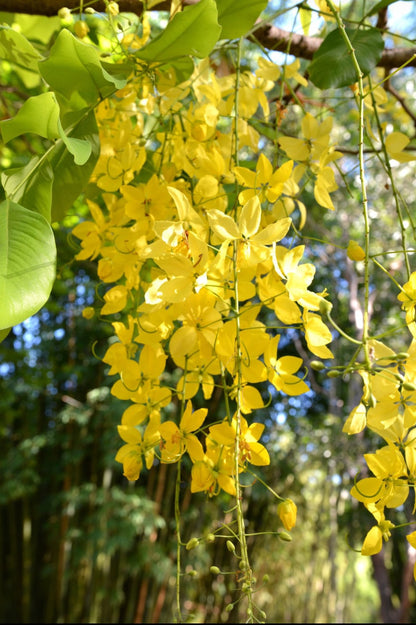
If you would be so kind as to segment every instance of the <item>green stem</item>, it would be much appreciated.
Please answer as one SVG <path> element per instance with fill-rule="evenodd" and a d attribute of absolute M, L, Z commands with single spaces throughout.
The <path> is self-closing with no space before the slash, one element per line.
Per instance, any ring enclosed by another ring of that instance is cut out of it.
<path fill-rule="evenodd" d="M 247 468 L 247 472 L 254 476 L 257 482 L 258 481 L 275 496 L 278 500 L 282 501 L 286 500 L 280 496 L 261 478 L 251 470 Z"/>
<path fill-rule="evenodd" d="M 182 623 L 182 618 L 180 596 L 181 566 L 181 538 L 180 515 L 180 494 L 181 472 L 181 457 L 177 464 L 177 472 L 175 488 L 175 520 L 177 544 L 176 579 L 176 602 L 177 618 L 179 623 Z"/>
<path fill-rule="evenodd" d="M 347 47 L 356 72 L 358 88 L 359 136 L 358 148 L 359 164 L 359 171 L 362 201 L 361 199 L 364 224 L 365 249 L 364 270 L 364 302 L 363 319 L 362 342 L 364 353 L 364 358 L 367 365 L 370 365 L 369 340 L 369 264 L 370 242 L 370 222 L 368 208 L 368 202 L 365 176 L 364 153 L 364 96 L 363 75 L 356 56 L 354 48 L 346 32 L 343 21 L 332 0 L 327 0 L 327 3 L 337 23 L 338 27 Z"/>
<path fill-rule="evenodd" d="M 247 610 L 247 622 L 253 622 L 253 576 L 249 561 L 242 502 L 242 490 L 240 480 L 240 463 L 241 423 L 242 419 L 241 406 L 241 392 L 243 383 L 242 374 L 242 351 L 239 302 L 238 265 L 238 241 L 233 241 L 233 268 L 234 290 L 234 308 L 236 328 L 236 368 L 235 375 L 237 392 L 236 393 L 236 430 L 234 452 L 234 474 L 236 494 L 236 505 L 237 531 L 240 548 L 240 563 L 239 567 L 244 573 L 242 589 L 247 598 L 248 603 Z M 238 166 L 238 141 L 239 93 L 240 67 L 242 40 L 240 38 L 237 55 L 235 93 L 235 106 L 234 135 L 235 162 Z"/>

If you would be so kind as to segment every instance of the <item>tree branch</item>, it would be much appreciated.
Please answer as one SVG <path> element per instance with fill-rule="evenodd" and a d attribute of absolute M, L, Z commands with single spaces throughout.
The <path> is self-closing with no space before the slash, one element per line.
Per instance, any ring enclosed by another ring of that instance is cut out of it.
<path fill-rule="evenodd" d="M 288 53 L 296 57 L 311 60 L 315 52 L 322 43 L 322 39 L 317 37 L 311 37 L 292 33 L 269 24 L 262 24 L 252 34 L 250 38 L 258 41 L 261 45 L 270 50 Z M 76 11 L 79 6 L 79 0 L 0 0 L 0 11 L 37 15 L 56 16 L 59 9 L 65 6 Z M 416 67 L 416 47 L 408 48 L 388 48 L 383 51 L 378 66 L 388 69 L 393 69 L 404 65 Z M 144 5 L 140 0 L 118 0 L 120 11 L 134 13 L 140 15 L 143 11 Z M 151 11 L 169 11 L 171 4 L 170 0 L 164 0 L 152 6 Z M 102 0 L 98 0 L 93 5 L 96 10 L 101 12 L 105 11 L 105 4 Z M 183 6 L 195 5 L 199 0 L 183 0 Z"/>

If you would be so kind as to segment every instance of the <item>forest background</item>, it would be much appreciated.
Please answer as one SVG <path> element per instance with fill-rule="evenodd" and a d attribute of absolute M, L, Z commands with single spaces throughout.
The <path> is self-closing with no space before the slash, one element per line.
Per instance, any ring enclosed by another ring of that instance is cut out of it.
<path fill-rule="evenodd" d="M 285 152 L 280 137 L 306 138 L 301 122 L 307 112 L 320 121 L 334 117 L 331 139 L 334 179 L 324 184 L 329 199 L 316 191 L 318 170 L 306 177 L 291 216 L 296 227 L 291 245 L 305 244 L 307 263 L 315 266 L 314 293 L 330 293 L 333 361 L 322 356 L 322 368 L 316 365 L 298 323 L 288 327 L 279 344 L 279 355 L 303 358 L 309 391 L 298 395 L 276 390 L 261 379 L 264 407 L 255 410 L 255 421 L 266 425 L 262 440 L 272 461 L 258 467 L 244 488 L 244 512 L 251 565 L 256 577 L 256 603 L 271 622 L 413 622 L 416 617 L 415 583 L 413 578 L 416 550 L 404 538 L 412 530 L 414 494 L 388 517 L 398 526 L 381 550 L 367 558 L 361 554 L 362 544 L 374 521 L 368 509 L 350 495 L 356 479 L 369 474 L 363 455 L 376 451 L 381 436 L 367 428 L 352 434 L 344 424 L 364 395 L 359 374 L 344 369 L 355 356 L 356 345 L 343 335 L 361 341 L 364 318 L 396 354 L 407 351 L 411 339 L 398 296 L 414 265 L 414 142 L 416 119 L 414 95 L 416 3 L 412 2 L 342 2 L 337 7 L 344 23 L 358 29 L 371 27 L 382 33 L 386 47 L 401 51 L 400 61 L 387 63 L 385 53 L 369 52 L 373 82 L 368 91 L 364 147 L 367 214 L 363 209 L 358 110 L 354 82 L 324 84 L 318 70 L 311 76 L 310 61 L 322 41 L 336 26 L 334 12 L 324 2 L 260 2 L 245 32 L 213 43 L 209 63 L 217 79 L 257 71 L 260 57 L 281 68 L 248 117 L 245 136 L 239 129 L 245 165 L 255 171 L 258 160 L 249 147 L 254 140 L 275 165 Z M 175 465 L 156 461 L 154 469 L 144 468 L 137 482 L 128 481 L 115 457 L 121 444 L 117 432 L 127 401 L 110 393 L 115 380 L 102 356 L 114 342 L 113 322 L 125 319 L 120 309 L 110 319 L 99 312 L 106 291 L 97 275 L 97 258 L 83 255 L 74 226 L 88 219 L 92 202 L 102 205 L 103 193 L 119 192 L 92 178 L 88 159 L 81 176 L 62 181 L 61 199 L 67 187 L 70 201 L 65 214 L 50 219 L 58 252 L 56 278 L 46 303 L 11 328 L 0 345 L 1 454 L 0 459 L 0 622 L 169 622 L 177 604 L 177 473 Z M 58 17 L 59 2 L 1 1 L 1 120 L 14 119 L 28 98 L 48 92 L 44 78 L 12 57 L 9 30 L 21 34 L 46 59 L 63 29 L 77 40 L 102 50 L 104 60 L 111 56 L 105 42 L 134 31 L 143 35 L 143 6 L 140 2 L 110 3 L 66 3 L 71 11 Z M 179 499 L 182 534 L 182 588 L 179 600 L 185 622 L 238 622 L 247 617 L 244 601 L 237 601 L 242 573 L 219 530 L 233 522 L 232 496 L 223 490 L 216 498 L 204 492 L 191 493 L 188 475 L 182 482 Z M 18 202 L 32 196 L 30 188 L 20 201 L 11 175 L 60 139 L 25 128 L 9 138 L 4 124 L 1 148 L 2 197 Z M 148 14 L 152 39 L 163 33 L 182 3 L 153 3 Z M 297 522 L 289 536 L 282 532 L 276 501 L 264 483 L 284 498 L 297 502 Z M 179 374 L 174 362 L 164 372 L 164 385 L 175 388 Z M 146 185 L 153 173 L 149 165 L 133 175 L 133 185 Z M 374 128 L 379 127 L 400 142 L 378 146 Z M 214 396 L 209 405 L 212 423 L 220 419 L 224 405 Z M 148 145 L 164 127 L 163 113 L 152 130 L 147 114 Z M 174 92 L 165 113 L 189 104 Z M 371 223 L 371 250 L 366 246 L 365 214 Z M 195 136 L 201 141 L 202 121 L 193 119 Z M 240 69 L 236 70 L 237 40 L 241 48 Z M 204 407 L 204 395 L 200 390 L 194 405 Z M 371 255 L 371 279 L 366 283 L 367 262 Z M 332 68 L 322 74 L 335 76 Z"/>

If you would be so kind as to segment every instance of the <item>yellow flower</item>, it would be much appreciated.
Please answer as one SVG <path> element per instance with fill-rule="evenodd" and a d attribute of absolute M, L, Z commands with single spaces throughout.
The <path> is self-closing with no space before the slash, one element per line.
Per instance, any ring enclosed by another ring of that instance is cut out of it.
<path fill-rule="evenodd" d="M 238 241 L 238 253 L 239 267 L 246 267 L 255 265 L 269 257 L 271 253 L 269 246 L 282 239 L 287 233 L 291 224 L 291 218 L 283 218 L 271 224 L 260 230 L 262 212 L 259 198 L 254 195 L 243 206 L 237 223 L 229 216 L 216 209 L 209 210 L 207 214 L 211 228 L 220 241 Z"/>
<path fill-rule="evenodd" d="M 145 431 L 142 438 L 141 432 L 134 427 L 123 425 L 118 425 L 118 431 L 120 436 L 127 444 L 120 448 L 116 455 L 115 460 L 123 464 L 123 471 L 126 478 L 130 481 L 134 481 L 139 478 L 143 465 L 143 459 L 144 459 L 147 469 L 151 468 L 153 464 L 155 447 L 159 444 L 160 436 L 158 429 L 158 419 L 150 422 Z"/>
<path fill-rule="evenodd" d="M 240 451 L 240 464 L 248 462 L 257 466 L 264 466 L 270 464 L 270 458 L 267 449 L 257 441 L 262 435 L 264 429 L 264 425 L 259 423 L 254 423 L 249 426 L 245 418 L 240 417 L 240 439 L 239 443 Z M 211 426 L 209 430 L 210 436 L 210 440 L 214 441 L 219 445 L 230 446 L 234 447 L 237 429 L 237 420 L 235 416 L 230 425 L 226 419 L 220 424 Z"/>
<path fill-rule="evenodd" d="M 223 447 L 215 445 L 208 446 L 205 454 L 203 460 L 195 462 L 192 467 L 191 474 L 191 492 L 207 492 L 209 496 L 217 495 L 221 489 L 233 496 L 236 495 L 235 482 L 232 476 L 233 466 L 231 457 L 223 453 Z"/>
<path fill-rule="evenodd" d="M 415 321 L 416 313 L 415 315 L 416 303 L 416 272 L 413 272 L 410 276 L 409 281 L 403 286 L 402 291 L 398 296 L 398 300 L 402 302 L 402 309 L 406 311 L 406 322 L 414 338 L 416 338 L 416 325 Z"/>
<path fill-rule="evenodd" d="M 267 348 L 264 354 L 264 359 L 265 363 L 268 368 L 268 378 L 275 388 L 291 396 L 296 396 L 309 391 L 309 388 L 303 380 L 295 375 L 303 363 L 302 359 L 298 357 L 288 356 L 283 356 L 278 359 L 277 354 L 278 345 L 280 338 L 279 334 L 271 339 Z"/>
<path fill-rule="evenodd" d="M 239 201 L 243 204 L 256 195 L 259 197 L 260 202 L 267 200 L 272 203 L 276 201 L 282 193 L 285 184 L 292 175 L 293 165 L 293 161 L 288 161 L 275 171 L 273 173 L 273 166 L 264 154 L 260 154 L 259 158 L 256 165 L 256 171 L 254 172 L 244 167 L 234 167 L 233 171 L 241 185 L 250 188 L 239 193 Z"/>
<path fill-rule="evenodd" d="M 192 462 L 201 461 L 204 456 L 203 448 L 200 442 L 193 432 L 197 431 L 202 426 L 208 411 L 205 407 L 192 412 L 192 402 L 188 401 L 180 422 L 179 427 L 173 421 L 167 421 L 162 424 L 159 429 L 163 442 L 161 445 L 162 459 L 163 462 L 168 462 L 177 461 L 187 450 Z"/>

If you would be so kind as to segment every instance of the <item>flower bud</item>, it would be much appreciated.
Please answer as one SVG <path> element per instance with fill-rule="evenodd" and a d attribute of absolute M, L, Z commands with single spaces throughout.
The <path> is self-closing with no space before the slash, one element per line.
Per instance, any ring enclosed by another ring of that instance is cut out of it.
<path fill-rule="evenodd" d="M 217 566 L 214 565 L 210 567 L 210 571 L 211 573 L 216 575 L 220 574 L 221 571 L 220 570 Z"/>
<path fill-rule="evenodd" d="M 233 541 L 227 540 L 226 543 L 227 548 L 231 553 L 235 553 L 235 545 L 231 542 Z"/>
<path fill-rule="evenodd" d="M 332 378 L 336 378 L 341 376 L 342 374 L 342 372 L 334 369 L 327 372 L 327 377 Z"/>
<path fill-rule="evenodd" d="M 234 606 L 235 605 L 231 603 L 227 605 L 225 609 L 226 612 L 231 612 L 233 610 Z"/>
<path fill-rule="evenodd" d="M 314 360 L 310 362 L 310 366 L 313 370 L 317 371 L 321 371 L 325 369 L 325 365 L 320 361 Z"/>
<path fill-rule="evenodd" d="M 209 533 L 206 537 L 206 542 L 209 543 L 213 543 L 215 540 L 215 535 L 213 533 Z"/>
<path fill-rule="evenodd" d="M 76 21 L 74 25 L 74 31 L 77 37 L 81 39 L 87 36 L 88 32 L 89 32 L 89 28 L 85 21 Z"/>
<path fill-rule="evenodd" d="M 114 1 L 110 1 L 107 6 L 106 8 L 106 12 L 107 14 L 112 16 L 113 17 L 117 16 L 119 13 L 119 7 L 118 3 Z"/>
<path fill-rule="evenodd" d="M 63 7 L 59 9 L 58 13 L 58 17 L 62 20 L 67 21 L 71 19 L 71 12 L 69 8 L 67 7 Z"/>
<path fill-rule="evenodd" d="M 193 549 L 198 546 L 199 542 L 199 539 L 195 537 L 194 537 L 190 539 L 186 545 L 186 549 L 189 550 Z"/>
<path fill-rule="evenodd" d="M 365 259 L 365 252 L 364 250 L 356 241 L 350 240 L 347 249 L 347 257 L 354 261 L 361 261 Z"/>
<path fill-rule="evenodd" d="M 408 391 L 416 391 L 416 386 L 414 383 L 406 381 L 402 385 L 403 388 Z"/>
<path fill-rule="evenodd" d="M 83 309 L 82 314 L 83 318 L 87 319 L 91 319 L 94 317 L 95 313 L 95 311 L 93 307 L 90 306 Z"/>
<path fill-rule="evenodd" d="M 297 508 L 296 504 L 290 499 L 286 499 L 280 502 L 277 507 L 277 511 L 281 521 L 286 530 L 290 531 L 296 524 Z"/>
<path fill-rule="evenodd" d="M 292 537 L 288 532 L 282 531 L 278 534 L 279 539 L 285 542 L 290 542 L 292 541 Z"/>

